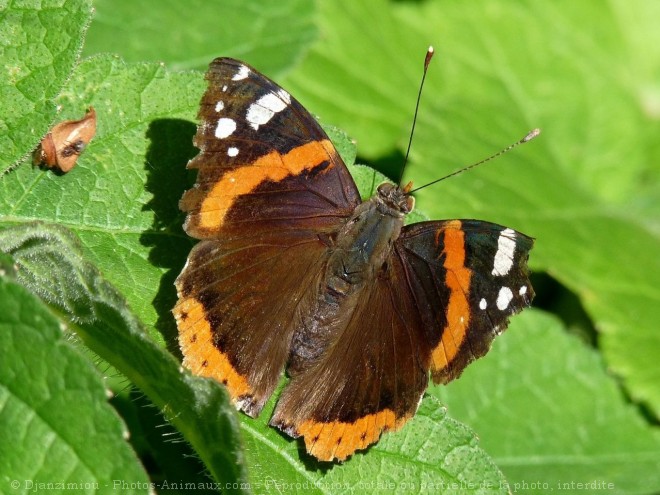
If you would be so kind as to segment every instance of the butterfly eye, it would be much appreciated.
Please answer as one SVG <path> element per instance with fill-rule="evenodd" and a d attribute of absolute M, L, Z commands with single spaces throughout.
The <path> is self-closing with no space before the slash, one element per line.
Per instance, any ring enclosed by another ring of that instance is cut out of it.
<path fill-rule="evenodd" d="M 384 182 L 377 187 L 377 191 L 380 195 L 385 196 L 389 196 L 396 187 L 396 186 L 390 183 L 386 182 Z"/>

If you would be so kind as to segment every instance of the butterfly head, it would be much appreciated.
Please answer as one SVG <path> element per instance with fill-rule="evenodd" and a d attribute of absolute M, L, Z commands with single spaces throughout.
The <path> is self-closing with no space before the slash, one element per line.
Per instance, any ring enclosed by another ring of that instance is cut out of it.
<path fill-rule="evenodd" d="M 415 201 L 413 197 L 408 194 L 408 192 L 412 187 L 412 182 L 402 188 L 390 183 L 381 183 L 377 189 L 377 195 L 382 204 L 388 208 L 401 216 L 403 216 L 411 212 L 414 208 Z"/>

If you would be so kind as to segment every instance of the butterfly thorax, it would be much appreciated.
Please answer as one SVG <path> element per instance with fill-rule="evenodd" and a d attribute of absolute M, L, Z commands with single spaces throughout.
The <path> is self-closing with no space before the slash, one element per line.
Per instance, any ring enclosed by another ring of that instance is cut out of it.
<path fill-rule="evenodd" d="M 394 242 L 400 235 L 405 215 L 413 209 L 414 199 L 406 195 L 402 189 L 391 184 L 385 183 L 379 186 L 376 194 L 358 206 L 336 236 L 335 245 L 331 252 L 325 278 L 325 283 L 328 290 L 340 296 L 347 296 L 359 290 L 363 284 L 383 272 Z"/>

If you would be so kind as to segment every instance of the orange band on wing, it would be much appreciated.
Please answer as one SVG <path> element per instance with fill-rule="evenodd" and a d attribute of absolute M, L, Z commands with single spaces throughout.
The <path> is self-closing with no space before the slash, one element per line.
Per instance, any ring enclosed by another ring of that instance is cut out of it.
<path fill-rule="evenodd" d="M 377 413 L 365 416 L 351 423 L 337 421 L 326 423 L 310 420 L 303 422 L 297 430 L 297 434 L 304 437 L 305 445 L 308 453 L 323 461 L 330 461 L 336 459 L 343 461 L 357 450 L 363 449 L 376 442 L 384 431 L 393 431 L 399 429 L 411 416 L 397 418 L 394 412 L 388 408 Z"/>
<path fill-rule="evenodd" d="M 445 259 L 443 266 L 446 270 L 445 284 L 450 290 L 450 294 L 446 314 L 447 324 L 442 333 L 441 341 L 432 352 L 433 368 L 439 370 L 446 368 L 454 358 L 466 336 L 466 331 L 470 321 L 470 311 L 468 299 L 471 277 L 471 272 L 465 265 L 465 240 L 460 221 L 451 221 L 439 232 L 444 233 L 443 243 L 444 247 L 443 252 Z"/>
<path fill-rule="evenodd" d="M 297 175 L 306 170 L 310 170 L 331 158 L 335 154 L 331 143 L 327 140 L 309 142 L 295 148 L 283 155 L 275 151 L 268 153 L 251 164 L 226 173 L 221 178 L 213 187 L 202 201 L 198 215 L 198 227 L 205 229 L 216 229 L 222 226 L 225 216 L 237 198 L 254 190 L 264 181 L 280 181 L 289 176 Z"/>
<path fill-rule="evenodd" d="M 232 366 L 226 354 L 220 351 L 213 343 L 213 336 L 209 322 L 206 317 L 206 313 L 201 303 L 194 298 L 186 298 L 182 296 L 173 310 L 179 330 L 179 343 L 184 356 L 183 364 L 196 375 L 211 377 L 220 382 L 225 384 L 234 402 L 241 397 L 249 396 L 252 392 L 251 388 L 244 377 Z"/>

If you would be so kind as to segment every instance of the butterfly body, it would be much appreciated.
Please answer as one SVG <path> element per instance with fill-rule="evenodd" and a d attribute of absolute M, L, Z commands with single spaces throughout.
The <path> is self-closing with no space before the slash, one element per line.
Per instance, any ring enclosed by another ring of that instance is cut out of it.
<path fill-rule="evenodd" d="M 383 270 L 383 266 L 391 253 L 392 244 L 399 238 L 404 221 L 404 215 L 411 210 L 401 210 L 399 205 L 389 204 L 384 195 L 379 192 L 369 200 L 356 207 L 353 214 L 342 227 L 337 236 L 334 247 L 330 248 L 331 253 L 328 264 L 329 272 L 326 276 L 329 287 L 342 293 L 342 282 L 356 286 L 360 286 Z M 380 187 L 379 191 L 385 188 L 387 184 Z"/>
<path fill-rule="evenodd" d="M 321 239 L 328 247 L 324 275 L 320 282 L 317 300 L 304 312 L 308 315 L 294 331 L 291 356 L 288 365 L 288 374 L 294 374 L 307 367 L 323 355 L 345 323 L 341 321 L 341 315 L 350 315 L 360 300 L 362 290 L 374 281 L 374 277 L 388 277 L 387 261 L 391 255 L 393 244 L 400 235 L 405 215 L 412 210 L 413 201 L 400 188 L 396 188 L 391 184 L 382 184 L 372 198 L 360 204 L 335 234 Z M 326 321 L 333 318 L 338 321 L 334 326 L 337 330 L 328 331 Z"/>
<path fill-rule="evenodd" d="M 410 189 L 382 183 L 374 196 L 363 203 L 348 170 L 320 126 L 296 100 L 273 82 L 239 60 L 215 59 L 206 75 L 210 83 L 200 106 L 200 124 L 194 142 L 201 152 L 188 166 L 198 170 L 197 184 L 183 195 L 180 205 L 188 214 L 184 229 L 199 240 L 176 282 L 179 300 L 174 310 L 185 367 L 225 384 L 236 407 L 256 417 L 286 371 L 290 379 L 279 398 L 270 423 L 294 437 L 303 437 L 307 451 L 320 460 L 342 460 L 376 442 L 384 431 L 398 429 L 414 415 L 430 378 L 441 384 L 456 378 L 470 361 L 486 353 L 494 337 L 506 327 L 508 316 L 529 305 L 533 294 L 525 265 L 533 240 L 509 228 L 477 220 L 430 221 L 404 226 L 405 216 L 414 208 Z"/>

